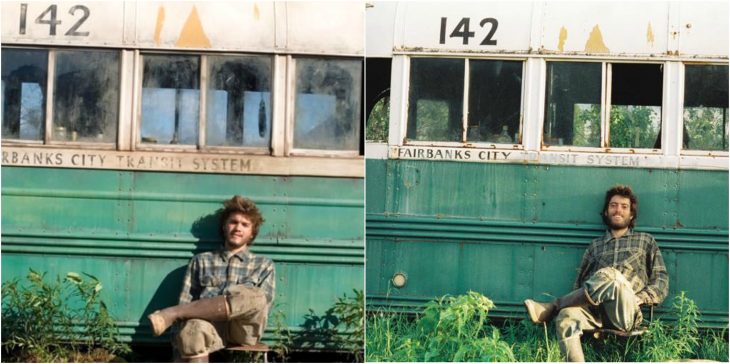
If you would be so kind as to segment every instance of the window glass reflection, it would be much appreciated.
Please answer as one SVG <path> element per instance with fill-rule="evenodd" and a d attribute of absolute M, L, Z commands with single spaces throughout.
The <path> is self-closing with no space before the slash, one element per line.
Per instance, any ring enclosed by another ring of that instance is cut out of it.
<path fill-rule="evenodd" d="M 208 73 L 210 82 L 208 86 L 206 113 L 206 144 L 214 146 L 231 146 L 266 147 L 270 146 L 271 126 L 271 61 L 269 57 L 240 57 L 212 56 L 208 58 L 209 69 Z"/>
<path fill-rule="evenodd" d="M 142 143 L 163 144 L 180 144 L 193 145 L 197 144 L 199 111 L 199 57 L 188 56 L 144 55 L 144 61 L 142 99 L 142 115 L 140 139 Z"/>
<path fill-rule="evenodd" d="M 56 55 L 55 90 L 54 95 L 53 130 L 52 139 L 62 141 L 88 141 L 113 143 L 116 139 L 119 101 L 119 75 L 120 69 L 118 53 L 105 51 L 58 51 Z"/>
<path fill-rule="evenodd" d="M 362 61 L 356 60 L 334 60 L 306 58 L 301 58 L 296 60 L 296 91 L 294 125 L 294 148 L 329 150 L 358 150 L 360 143 L 360 123 L 362 84 Z"/>

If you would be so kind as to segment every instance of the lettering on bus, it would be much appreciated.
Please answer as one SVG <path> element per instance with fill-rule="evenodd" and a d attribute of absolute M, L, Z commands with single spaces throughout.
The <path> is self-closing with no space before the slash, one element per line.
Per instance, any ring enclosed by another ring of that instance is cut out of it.
<path fill-rule="evenodd" d="M 460 20 L 449 35 L 449 38 L 462 38 L 462 45 L 469 45 L 470 39 L 476 36 L 476 32 L 470 30 L 470 18 L 465 17 Z M 497 40 L 493 39 L 498 27 L 498 20 L 494 18 L 484 18 L 479 23 L 480 27 L 484 28 L 486 24 L 490 25 L 488 32 L 479 45 L 497 45 Z M 448 18 L 443 16 L 441 19 L 439 44 L 446 44 L 446 33 Z"/>
<path fill-rule="evenodd" d="M 512 152 L 500 151 L 476 150 L 450 149 L 446 148 L 398 148 L 398 157 L 402 159 L 417 159 L 440 160 L 471 161 L 483 161 L 508 160 Z"/>
<path fill-rule="evenodd" d="M 252 159 L 247 158 L 239 158 L 224 156 L 217 156 L 177 155 L 139 152 L 88 152 L 68 150 L 50 152 L 34 150 L 30 151 L 6 150 L 2 150 L 2 164 L 19 166 L 56 167 L 85 168 L 119 169 L 130 170 L 183 171 L 210 173 L 247 173 L 252 171 L 253 167 Z"/>
<path fill-rule="evenodd" d="M 540 162 L 551 164 L 572 165 L 607 166 L 630 167 L 640 167 L 640 156 L 615 155 L 593 154 L 561 153 L 547 153 L 540 156 Z"/>
<path fill-rule="evenodd" d="M 70 28 L 63 34 L 66 36 L 89 36 L 89 31 L 79 31 L 79 29 L 85 21 L 89 18 L 90 14 L 89 8 L 83 5 L 74 5 L 69 8 L 68 12 L 72 17 L 77 18 Z M 57 32 L 57 26 L 64 22 L 57 17 L 58 6 L 54 4 L 48 7 L 35 18 L 34 24 L 49 25 L 49 36 L 55 36 Z M 25 35 L 27 28 L 28 7 L 26 3 L 20 3 L 19 35 Z"/>

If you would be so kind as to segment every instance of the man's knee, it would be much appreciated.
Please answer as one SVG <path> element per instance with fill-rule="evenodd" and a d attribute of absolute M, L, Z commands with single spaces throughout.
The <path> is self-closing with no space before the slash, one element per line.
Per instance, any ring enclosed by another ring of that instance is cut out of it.
<path fill-rule="evenodd" d="M 231 318 L 237 318 L 243 316 L 253 316 L 268 315 L 268 303 L 265 295 L 261 289 L 254 287 L 248 287 L 241 286 L 231 290 L 231 294 L 228 298 L 230 308 Z"/>
<path fill-rule="evenodd" d="M 612 267 L 606 267 L 598 270 L 585 282 L 585 287 L 588 294 L 594 303 L 599 304 L 605 301 L 612 301 L 617 299 L 621 296 L 626 296 L 629 292 L 633 293 L 631 285 L 622 273 L 618 270 Z"/>
<path fill-rule="evenodd" d="M 219 350 L 224 347 L 222 340 L 215 328 L 210 322 L 199 319 L 191 319 L 186 321 L 180 331 L 176 336 L 176 347 L 182 357 L 189 358 L 207 354 Z"/>
<path fill-rule="evenodd" d="M 579 336 L 583 334 L 580 328 L 580 318 L 582 315 L 582 309 L 579 307 L 567 307 L 560 310 L 560 311 L 554 320 L 556 331 L 559 338 L 563 339 L 575 336 Z"/>

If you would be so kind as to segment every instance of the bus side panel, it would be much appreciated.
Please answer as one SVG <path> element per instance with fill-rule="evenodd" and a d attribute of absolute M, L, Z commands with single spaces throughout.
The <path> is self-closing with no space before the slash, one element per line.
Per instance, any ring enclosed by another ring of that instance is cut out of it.
<path fill-rule="evenodd" d="M 272 258 L 277 267 L 277 296 L 265 339 L 274 339 L 275 317 L 284 315 L 283 325 L 297 335 L 312 315 L 323 315 L 342 295 L 353 296 L 352 289 L 363 289 L 363 212 L 362 179 L 302 177 L 247 176 L 8 167 L 3 167 L 2 204 L 2 266 L 3 282 L 27 275 L 29 267 L 52 278 L 70 272 L 87 273 L 99 278 L 104 285 L 102 296 L 120 325 L 123 338 L 135 341 L 161 341 L 152 337 L 146 315 L 154 310 L 176 303 L 187 263 L 194 253 L 215 249 L 221 245 L 216 212 L 223 200 L 237 194 L 254 199 L 266 219 L 252 249 L 256 253 Z"/>
<path fill-rule="evenodd" d="M 485 294 L 497 303 L 496 316 L 523 317 L 521 301 L 529 296 L 545 300 L 564 294 L 571 289 L 582 254 L 590 241 L 603 233 L 605 228 L 600 217 L 605 189 L 617 183 L 632 185 L 641 201 L 637 229 L 652 233 L 658 241 L 670 274 L 670 298 L 683 290 L 695 301 L 703 312 L 706 326 L 727 324 L 728 297 L 727 278 L 711 280 L 707 277 L 725 277 L 728 268 L 727 197 L 727 171 L 713 171 L 578 167 L 511 164 L 491 164 L 388 160 L 367 160 L 368 177 L 371 169 L 386 171 L 385 181 L 390 188 L 368 188 L 368 199 L 385 201 L 383 211 L 369 210 L 367 216 L 367 287 L 369 304 L 403 310 L 413 310 L 430 299 L 446 294 L 458 294 L 473 290 Z M 406 274 L 407 284 L 397 289 L 389 281 L 396 272 Z M 657 312 L 665 312 L 670 305 L 666 301 Z"/>

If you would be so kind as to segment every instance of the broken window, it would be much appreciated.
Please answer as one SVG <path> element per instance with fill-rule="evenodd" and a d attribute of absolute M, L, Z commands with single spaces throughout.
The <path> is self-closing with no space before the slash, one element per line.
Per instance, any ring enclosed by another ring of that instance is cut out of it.
<path fill-rule="evenodd" d="M 199 102 L 199 58 L 195 56 L 167 55 L 145 55 L 143 59 L 142 106 L 140 139 L 142 143 L 159 144 L 177 144 L 196 145 L 198 136 Z"/>
<path fill-rule="evenodd" d="M 545 121 L 543 129 L 543 143 L 548 146 L 561 146 L 630 148 L 657 149 L 661 148 L 661 130 L 663 71 L 661 64 L 652 64 L 581 62 L 547 62 Z M 603 76 L 610 87 L 610 96 L 606 105 L 601 102 L 603 92 L 602 83 Z M 605 116 L 606 110 L 610 110 L 608 117 Z"/>
<path fill-rule="evenodd" d="M 57 51 L 54 82 L 53 115 L 53 126 L 52 139 L 59 141 L 76 141 L 114 143 L 116 139 L 119 102 L 120 71 L 119 56 L 117 52 L 110 51 Z"/>
<path fill-rule="evenodd" d="M 386 142 L 388 138 L 389 127 L 390 99 L 391 58 L 367 58 L 366 63 L 366 108 L 367 112 L 366 131 L 366 140 L 376 142 Z"/>
<path fill-rule="evenodd" d="M 358 151 L 360 147 L 361 126 L 360 122 L 362 85 L 362 60 L 299 58 L 296 61 L 296 79 L 293 147 L 297 149 L 306 149 L 352 151 Z"/>
<path fill-rule="evenodd" d="M 686 65 L 685 69 L 683 122 L 684 127 L 683 134 L 683 148 L 693 150 L 728 151 L 728 65 Z"/>
<path fill-rule="evenodd" d="M 236 146 L 268 148 L 270 144 L 271 128 L 271 57 L 257 56 L 240 57 L 226 56 L 208 56 L 208 84 L 206 104 L 206 145 L 215 146 Z"/>
<path fill-rule="evenodd" d="M 48 68 L 48 51 L 44 50 L 6 48 L 2 52 L 2 139 L 43 140 L 44 133 L 47 76 Z"/>
<path fill-rule="evenodd" d="M 523 61 L 442 59 L 413 58 L 411 62 L 408 126 L 408 139 L 420 141 L 434 141 L 515 144 L 520 142 L 520 126 Z M 468 82 L 468 100 L 466 121 L 463 117 L 465 97 L 465 77 Z"/>

